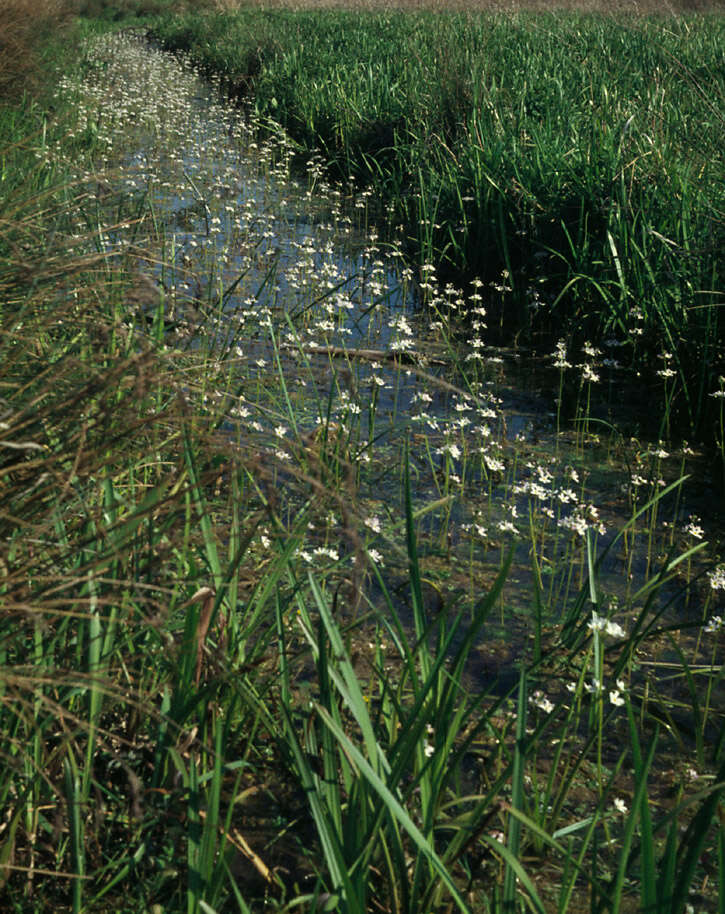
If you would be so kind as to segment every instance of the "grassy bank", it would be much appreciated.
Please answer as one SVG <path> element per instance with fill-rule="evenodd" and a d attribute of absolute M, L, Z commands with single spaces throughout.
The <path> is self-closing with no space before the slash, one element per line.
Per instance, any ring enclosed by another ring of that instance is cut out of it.
<path fill-rule="evenodd" d="M 722 597 L 725 575 L 694 520 L 683 515 L 679 479 L 691 456 L 635 445 L 621 529 L 606 536 L 584 478 L 584 434 L 570 452 L 540 453 L 537 441 L 508 435 L 491 364 L 456 345 L 463 332 L 451 294 L 428 276 L 443 378 L 416 352 L 412 329 L 393 296 L 411 275 L 382 266 L 378 241 L 370 236 L 348 276 L 342 273 L 335 243 L 356 243 L 338 193 L 313 207 L 323 178 L 314 159 L 295 198 L 286 186 L 293 150 L 278 137 L 248 159 L 259 128 L 208 102 L 192 71 L 127 35 L 94 39 L 66 68 L 53 103 L 11 107 L 0 152 L 0 382 L 0 908 L 10 912 L 350 912 L 656 911 L 668 914 L 723 907 L 725 843 L 719 817 L 723 792 Z M 367 327 L 371 357 L 348 341 L 349 325 Z M 198 116 L 200 99 L 218 134 L 186 132 Z M 614 589 L 605 564 L 614 558 L 625 587 Z M 465 302 L 485 314 L 475 292 Z M 283 225 L 301 230 L 284 242 Z"/>
<path fill-rule="evenodd" d="M 725 23 L 720 15 L 651 19 L 577 14 L 487 14 L 436 12 L 279 11 L 244 8 L 230 14 L 164 20 L 154 32 L 168 48 L 182 48 L 241 93 L 252 92 L 257 113 L 279 122 L 304 149 L 321 148 L 338 176 L 372 188 L 384 208 L 379 219 L 406 225 L 412 250 L 420 262 L 432 260 L 456 276 L 484 278 L 512 331 L 528 328 L 568 335 L 570 343 L 613 338 L 624 344 L 624 359 L 655 374 L 666 351 L 675 377 L 652 392 L 690 431 L 712 439 L 716 413 L 709 398 L 722 372 L 722 332 L 725 166 L 722 153 Z"/>

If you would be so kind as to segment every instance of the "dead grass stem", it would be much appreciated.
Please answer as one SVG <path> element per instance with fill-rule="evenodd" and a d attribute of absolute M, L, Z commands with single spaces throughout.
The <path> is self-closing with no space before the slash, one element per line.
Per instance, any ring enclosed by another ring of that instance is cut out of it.
<path fill-rule="evenodd" d="M 48 37 L 70 21 L 74 8 L 69 0 L 4 0 L 0 5 L 0 101 L 10 99 L 24 90 L 34 88 L 38 70 L 40 48 Z"/>

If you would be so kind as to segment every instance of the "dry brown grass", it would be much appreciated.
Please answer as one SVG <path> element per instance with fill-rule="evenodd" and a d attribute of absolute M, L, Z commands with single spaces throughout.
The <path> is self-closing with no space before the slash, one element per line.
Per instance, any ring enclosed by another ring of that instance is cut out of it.
<path fill-rule="evenodd" d="M 26 88 L 34 88 L 38 65 L 38 52 L 42 42 L 66 24 L 72 16 L 74 8 L 70 0 L 0 0 L 0 100 L 7 100 Z"/>

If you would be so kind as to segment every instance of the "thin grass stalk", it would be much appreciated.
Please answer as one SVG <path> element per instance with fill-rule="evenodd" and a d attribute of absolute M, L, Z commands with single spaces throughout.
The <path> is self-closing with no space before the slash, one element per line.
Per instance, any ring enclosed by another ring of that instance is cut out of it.
<path fill-rule="evenodd" d="M 81 914 L 83 907 L 83 883 L 85 876 L 85 848 L 82 812 L 83 802 L 81 792 L 81 782 L 72 749 L 67 755 L 63 762 L 65 795 L 69 816 L 69 831 L 71 866 L 74 876 L 72 888 L 72 904 L 73 914 Z"/>
<path fill-rule="evenodd" d="M 642 911 L 657 910 L 657 872 L 655 864 L 655 852 L 652 825 L 646 788 L 642 793 L 639 810 L 641 871 L 640 876 Z M 627 699 L 627 714 L 629 722 L 634 778 L 635 784 L 646 783 L 647 773 L 642 756 L 635 717 L 630 701 Z M 657 740 L 657 735 L 654 736 L 649 754 L 650 757 L 654 757 L 654 750 Z"/>
<path fill-rule="evenodd" d="M 514 758 L 511 787 L 512 791 L 512 809 L 522 810 L 524 805 L 524 775 L 526 755 L 526 728 L 528 701 L 526 668 L 522 667 L 519 678 Z M 516 906 L 517 890 L 517 871 L 508 860 L 504 875 L 503 896 L 504 911 L 514 912 Z M 521 855 L 521 824 L 519 818 L 509 817 L 507 849 L 511 858 L 518 860 Z"/>
<path fill-rule="evenodd" d="M 637 779 L 631 808 L 626 823 L 619 854 L 619 861 L 616 875 L 613 879 L 611 901 L 611 911 L 620 911 L 626 875 L 628 870 L 637 821 L 641 821 L 642 808 L 647 808 L 647 778 L 654 756 L 659 734 L 656 730 L 646 757 L 637 771 L 640 779 Z M 644 836 L 647 858 L 644 866 L 653 866 L 652 855 L 652 831 L 648 821 L 644 827 Z M 643 871 L 643 879 L 648 880 L 642 891 L 649 898 L 655 890 L 652 880 L 653 871 Z M 638 747 L 634 751 L 636 757 L 638 751 Z"/>
<path fill-rule="evenodd" d="M 725 790 L 725 760 L 718 770 L 713 787 L 708 792 L 700 807 L 688 826 L 678 848 L 676 874 L 672 897 L 672 914 L 682 914 L 687 904 L 690 887 L 694 878 L 696 868 L 712 825 L 719 818 L 718 814 L 722 795 Z"/>

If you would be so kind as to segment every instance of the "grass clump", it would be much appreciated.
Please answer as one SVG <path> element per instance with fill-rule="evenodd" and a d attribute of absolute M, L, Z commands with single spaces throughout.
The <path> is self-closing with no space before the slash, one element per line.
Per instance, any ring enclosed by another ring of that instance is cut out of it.
<path fill-rule="evenodd" d="M 6 0 L 0 10 L 0 103 L 5 103 L 25 91 L 39 88 L 33 81 L 38 75 L 43 55 L 47 49 L 51 38 L 56 38 L 58 29 L 71 18 L 73 10 L 70 0 Z"/>

